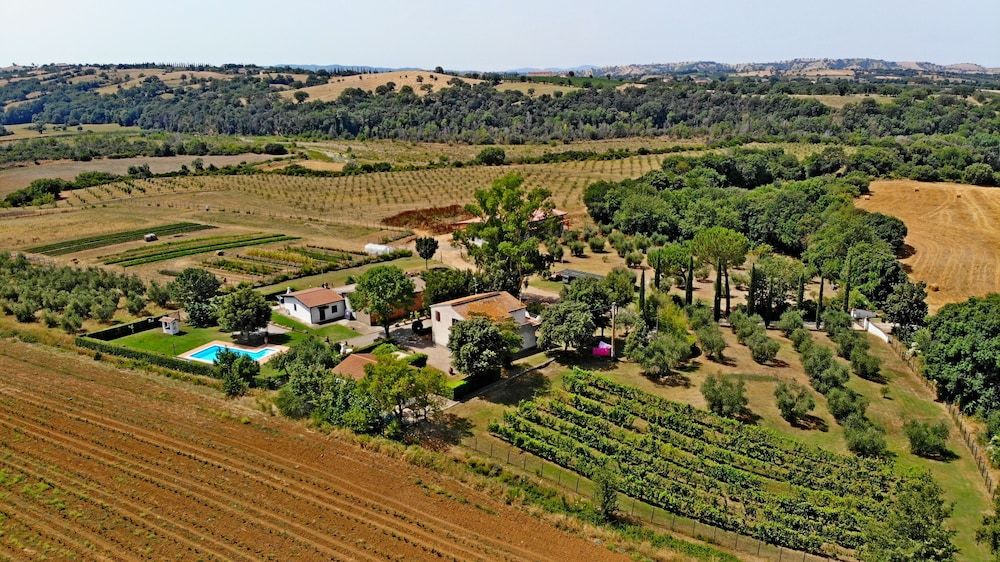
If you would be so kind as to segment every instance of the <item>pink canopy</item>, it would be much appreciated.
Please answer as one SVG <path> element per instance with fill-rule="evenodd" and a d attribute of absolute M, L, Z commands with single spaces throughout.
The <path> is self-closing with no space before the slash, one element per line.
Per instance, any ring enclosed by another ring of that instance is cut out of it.
<path fill-rule="evenodd" d="M 612 347 L 609 343 L 603 341 L 599 341 L 596 346 L 592 348 L 592 355 L 596 357 L 608 357 L 611 355 L 611 351 Z"/>

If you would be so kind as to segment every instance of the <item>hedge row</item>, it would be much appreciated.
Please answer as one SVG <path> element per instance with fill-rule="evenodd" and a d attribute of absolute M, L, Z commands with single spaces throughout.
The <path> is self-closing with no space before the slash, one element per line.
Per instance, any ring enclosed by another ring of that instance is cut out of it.
<path fill-rule="evenodd" d="M 75 339 L 76 345 L 111 355 L 137 360 L 150 364 L 196 375 L 215 378 L 214 366 L 207 364 L 187 361 L 180 359 L 146 352 L 122 346 L 85 336 L 80 336 Z"/>
<path fill-rule="evenodd" d="M 137 321 L 125 324 L 116 325 L 109 328 L 85 334 L 84 337 L 104 341 L 109 341 L 137 333 L 147 331 L 160 326 L 159 321 L 159 317 L 151 316 Z"/>

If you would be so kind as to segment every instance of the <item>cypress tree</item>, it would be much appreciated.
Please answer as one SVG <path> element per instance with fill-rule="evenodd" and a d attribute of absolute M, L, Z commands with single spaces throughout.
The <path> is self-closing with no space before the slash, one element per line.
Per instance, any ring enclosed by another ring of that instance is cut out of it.
<path fill-rule="evenodd" d="M 796 299 L 796 308 L 801 309 L 803 304 L 804 296 L 804 274 L 800 274 L 799 279 L 797 292 Z"/>
<path fill-rule="evenodd" d="M 758 278 L 755 263 L 751 268 L 749 286 L 747 298 L 747 315 L 753 315 L 756 311 L 757 302 L 756 304 Z"/>
<path fill-rule="evenodd" d="M 720 259 L 716 264 L 716 277 L 714 287 L 713 316 L 715 321 L 718 322 L 721 316 L 722 284 L 722 263 Z"/>
<path fill-rule="evenodd" d="M 693 303 L 694 263 L 693 255 L 689 257 L 689 263 L 687 272 L 687 276 L 685 284 L 685 304 L 689 306 Z"/>

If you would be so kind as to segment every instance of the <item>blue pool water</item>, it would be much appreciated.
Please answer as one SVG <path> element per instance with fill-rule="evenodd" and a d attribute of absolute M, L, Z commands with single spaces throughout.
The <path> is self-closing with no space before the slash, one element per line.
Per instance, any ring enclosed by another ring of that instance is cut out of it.
<path fill-rule="evenodd" d="M 241 355 L 246 355 L 256 361 L 258 361 L 278 351 L 272 348 L 266 348 L 256 351 L 249 351 L 233 347 L 218 345 L 213 345 L 190 356 L 193 360 L 209 363 L 214 363 L 219 352 L 225 349 Z"/>

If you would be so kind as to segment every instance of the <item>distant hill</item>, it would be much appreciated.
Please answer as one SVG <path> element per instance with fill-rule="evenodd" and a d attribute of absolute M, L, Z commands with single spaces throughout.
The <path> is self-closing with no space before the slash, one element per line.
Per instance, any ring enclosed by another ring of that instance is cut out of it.
<path fill-rule="evenodd" d="M 707 61 L 619 65 L 600 67 L 594 70 L 595 75 L 607 76 L 634 77 L 658 75 L 711 74 L 798 76 L 834 76 L 852 77 L 857 74 L 866 74 L 882 72 L 890 73 L 947 74 L 1000 74 L 1000 68 L 989 68 L 976 64 L 967 63 L 946 65 L 927 62 L 897 62 L 866 58 L 834 59 L 811 59 L 802 58 L 779 62 L 731 64 Z"/>

